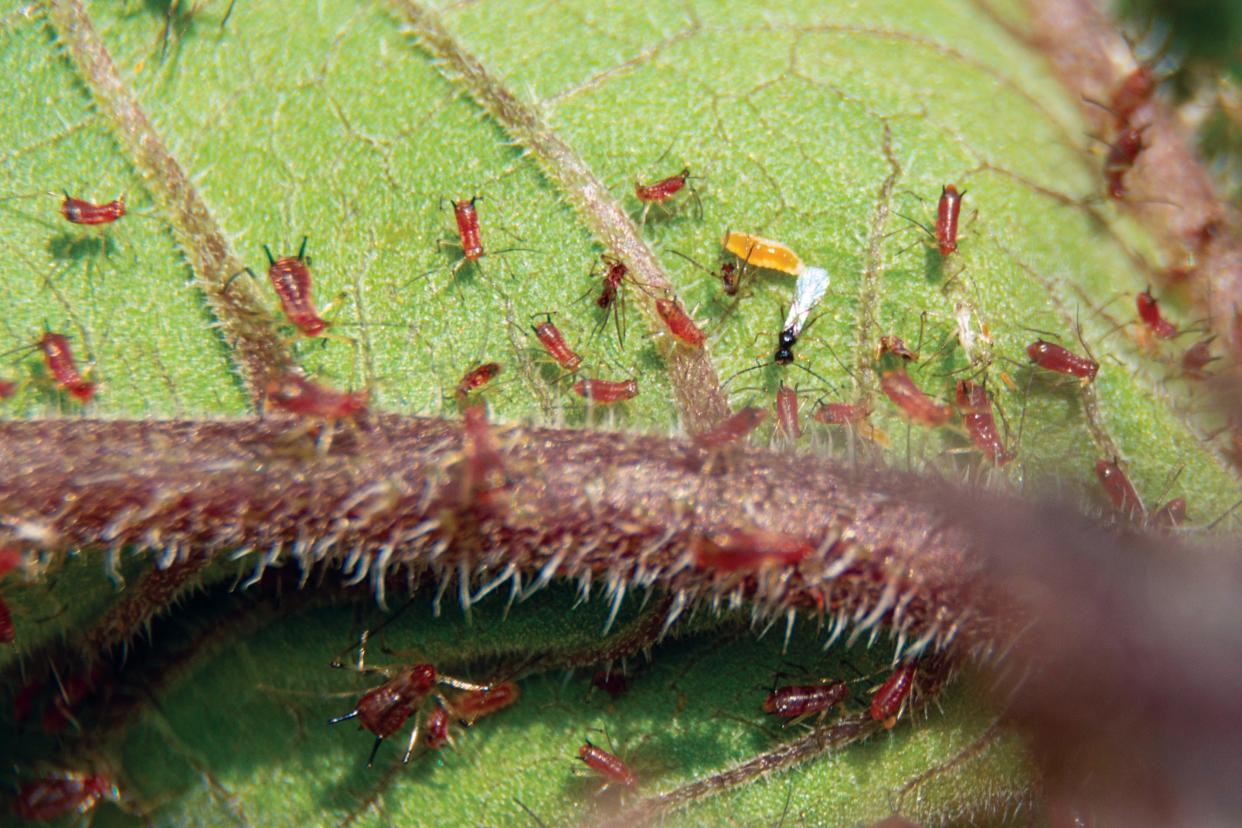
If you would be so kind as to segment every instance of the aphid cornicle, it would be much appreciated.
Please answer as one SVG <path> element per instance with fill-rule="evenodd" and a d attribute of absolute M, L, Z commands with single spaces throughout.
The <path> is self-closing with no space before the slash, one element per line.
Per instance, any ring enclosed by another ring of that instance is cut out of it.
<path fill-rule="evenodd" d="M 533 326 L 534 333 L 545 349 L 564 370 L 574 372 L 579 368 L 582 362 L 582 357 L 569 346 L 560 330 L 552 322 L 549 315 L 543 323 Z"/>
<path fill-rule="evenodd" d="M 66 192 L 60 206 L 60 211 L 63 217 L 71 223 L 83 225 L 101 225 L 115 222 L 126 214 L 125 194 L 123 194 L 115 200 L 101 204 L 97 204 L 84 200 L 72 197 Z"/>
<path fill-rule="evenodd" d="M 67 337 L 61 334 L 46 331 L 37 343 L 42 352 L 46 368 L 58 387 L 66 391 L 84 404 L 91 400 L 96 390 L 95 384 L 84 379 L 77 365 Z"/>
<path fill-rule="evenodd" d="M 869 714 L 872 719 L 884 723 L 885 728 L 893 727 L 902 708 L 913 687 L 915 664 L 911 662 L 899 666 L 876 691 L 872 698 L 869 709 Z"/>
<path fill-rule="evenodd" d="M 1099 364 L 1091 359 L 1080 356 L 1057 344 L 1039 339 L 1027 347 L 1027 353 L 1032 362 L 1043 369 L 1081 379 L 1087 382 L 1093 381 L 1099 369 Z"/>
<path fill-rule="evenodd" d="M 586 765 L 605 779 L 609 785 L 614 784 L 627 788 L 632 788 L 638 783 L 635 775 L 625 762 L 615 755 L 598 747 L 587 740 L 579 749 L 578 756 Z"/>

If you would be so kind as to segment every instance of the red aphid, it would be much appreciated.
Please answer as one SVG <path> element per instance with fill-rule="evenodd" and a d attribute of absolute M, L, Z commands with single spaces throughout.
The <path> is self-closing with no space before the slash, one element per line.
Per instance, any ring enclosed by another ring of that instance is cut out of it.
<path fill-rule="evenodd" d="M 327 420 L 337 420 L 351 418 L 367 412 L 367 392 L 343 392 L 321 386 L 298 374 L 288 373 L 269 381 L 266 387 L 266 399 L 268 403 L 284 411 L 303 417 Z"/>
<path fill-rule="evenodd" d="M 425 742 L 427 747 L 434 750 L 443 747 L 450 739 L 449 729 L 450 725 L 450 716 L 447 710 L 442 706 L 437 704 L 432 712 L 427 718 Z"/>
<path fill-rule="evenodd" d="M 469 393 L 483 387 L 500 374 L 502 367 L 499 363 L 490 362 L 476 366 L 464 375 L 457 386 L 456 395 L 459 399 L 465 399 Z"/>
<path fill-rule="evenodd" d="M 1182 358 L 1182 369 L 1185 377 L 1195 380 L 1205 380 L 1210 376 L 1204 369 L 1211 362 L 1220 358 L 1211 354 L 1211 343 L 1215 337 L 1209 337 L 1195 343 L 1187 349 Z"/>
<path fill-rule="evenodd" d="M 594 745 L 588 740 L 580 748 L 578 752 L 579 758 L 589 767 L 607 780 L 608 784 L 615 784 L 628 788 L 634 787 L 637 782 L 636 776 L 620 758 Z"/>
<path fill-rule="evenodd" d="M 61 731 L 75 720 L 74 710 L 97 691 L 109 672 L 101 662 L 85 672 L 74 674 L 60 684 L 49 706 L 44 709 L 41 725 L 45 733 L 53 734 Z"/>
<path fill-rule="evenodd" d="M 605 310 L 609 309 L 617 299 L 628 271 L 626 265 L 618 259 L 605 254 L 600 256 L 606 267 L 602 280 L 602 287 L 601 292 L 596 301 L 598 307 Z"/>
<path fill-rule="evenodd" d="M 956 385 L 956 402 L 964 424 L 975 446 L 990 460 L 998 466 L 1003 466 L 1013 459 L 1014 455 L 1008 451 L 996 425 L 992 410 L 992 402 L 985 386 L 968 381 L 958 381 Z"/>
<path fill-rule="evenodd" d="M 505 681 L 480 690 L 470 691 L 457 695 L 450 704 L 454 716 L 467 724 L 472 724 L 480 718 L 490 715 L 515 703 L 521 694 L 517 683 Z"/>
<path fill-rule="evenodd" d="M 782 383 L 778 389 L 776 396 L 777 421 L 782 431 L 790 441 L 797 441 L 802 434 L 799 417 L 797 392 L 793 389 L 786 386 Z"/>
<path fill-rule="evenodd" d="M 2 597 L 0 597 L 0 644 L 7 644 L 15 641 L 15 629 L 11 613 Z"/>
<path fill-rule="evenodd" d="M 872 408 L 868 400 L 858 403 L 831 402 L 820 406 L 813 415 L 816 420 L 827 425 L 850 425 L 866 419 L 870 415 Z"/>
<path fill-rule="evenodd" d="M 347 714 L 330 720 L 330 725 L 356 717 L 362 727 L 377 737 L 368 762 L 368 767 L 372 762 L 382 740 L 400 730 L 413 712 L 430 693 L 436 684 L 437 672 L 432 664 L 417 664 L 402 671 L 394 678 L 367 692 L 359 699 L 354 710 Z"/>
<path fill-rule="evenodd" d="M 1137 492 L 1122 469 L 1116 461 L 1100 460 L 1095 465 L 1096 474 L 1111 503 L 1116 510 L 1133 520 L 1140 518 L 1145 514 L 1145 508 Z"/>
<path fill-rule="evenodd" d="M 469 261 L 476 261 L 484 255 L 484 250 L 481 243 L 479 221 L 475 204 L 477 196 L 469 200 L 460 200 L 453 202 L 454 216 L 463 252 L 464 258 Z"/>
<path fill-rule="evenodd" d="M 19 817 L 30 822 L 48 822 L 72 813 L 84 814 L 90 812 L 102 798 L 117 799 L 119 795 L 113 782 L 106 777 L 98 774 L 64 773 L 27 782 L 20 786 L 15 802 L 14 809 Z"/>
<path fill-rule="evenodd" d="M 294 257 L 274 258 L 269 248 L 263 245 L 270 263 L 268 273 L 269 279 L 279 299 L 286 318 L 304 336 L 311 338 L 317 337 L 328 327 L 328 323 L 319 316 L 312 297 L 312 278 L 305 252 L 307 240 L 304 236 L 298 254 Z"/>
<path fill-rule="evenodd" d="M 22 553 L 17 547 L 11 546 L 2 546 L 0 549 L 0 578 L 5 576 L 22 562 Z"/>
<path fill-rule="evenodd" d="M 656 306 L 657 311 L 674 337 L 684 344 L 692 348 L 701 348 L 705 342 L 706 336 L 693 320 L 676 301 L 665 299 L 656 299 Z"/>
<path fill-rule="evenodd" d="M 844 699 L 848 692 L 847 686 L 839 681 L 831 683 L 805 686 L 796 685 L 777 688 L 768 695 L 763 704 L 763 710 L 768 714 L 791 719 L 824 712 Z"/>
<path fill-rule="evenodd" d="M 636 380 L 613 381 L 597 379 L 583 379 L 577 381 L 573 386 L 574 392 L 595 404 L 604 405 L 612 404 L 632 399 L 638 395 L 638 385 Z"/>
<path fill-rule="evenodd" d="M 628 689 L 628 681 L 625 675 L 618 671 L 605 671 L 601 670 L 596 672 L 592 678 L 591 683 L 594 687 L 606 693 L 615 698 L 625 693 Z"/>
<path fill-rule="evenodd" d="M 919 355 L 907 347 L 902 339 L 898 337 L 890 335 L 882 335 L 879 340 L 880 348 L 879 356 L 882 357 L 887 354 L 891 353 L 901 358 L 906 361 L 917 361 Z"/>
<path fill-rule="evenodd" d="M 508 479 L 505 473 L 503 458 L 493 438 L 485 407 L 480 404 L 467 406 L 463 415 L 464 437 L 464 481 L 463 504 L 484 509 L 499 509 L 503 507 L 503 497 L 508 485 Z"/>
<path fill-rule="evenodd" d="M 918 387 L 903 369 L 882 370 L 880 385 L 881 389 L 902 411 L 913 422 L 930 427 L 935 427 L 947 423 L 952 416 L 952 407 L 936 402 Z"/>
<path fill-rule="evenodd" d="M 1140 293 L 1136 297 L 1137 310 L 1140 318 L 1148 327 L 1157 338 L 1166 339 L 1177 336 L 1178 330 L 1173 324 L 1163 318 L 1157 301 L 1148 289 Z"/>
<path fill-rule="evenodd" d="M 1154 512 L 1152 514 L 1149 521 L 1152 526 L 1163 531 L 1170 531 L 1178 527 L 1185 522 L 1187 504 L 1185 498 L 1179 497 L 1170 500 Z"/>
<path fill-rule="evenodd" d="M 936 234 L 938 248 L 942 257 L 946 257 L 958 250 L 957 241 L 959 217 L 962 199 L 966 191 L 959 192 L 953 183 L 943 186 L 937 209 Z"/>
<path fill-rule="evenodd" d="M 812 551 L 813 547 L 805 538 L 782 533 L 759 530 L 734 530 L 709 537 L 701 535 L 695 537 L 691 545 L 695 566 L 701 569 L 710 569 L 719 572 L 736 572 L 753 571 L 769 567 L 794 567 Z"/>
<path fill-rule="evenodd" d="M 537 325 L 533 328 L 537 337 L 546 350 L 563 369 L 573 372 L 579 368 L 582 362 L 582 357 L 571 349 L 563 335 L 551 321 L 549 317 L 545 322 Z"/>
<path fill-rule="evenodd" d="M 907 663 L 898 667 L 885 681 L 873 695 L 869 710 L 870 716 L 873 720 L 883 722 L 886 728 L 891 728 L 895 723 L 903 704 L 911 692 L 916 668 L 913 663 Z"/>
<path fill-rule="evenodd" d="M 40 681 L 34 681 L 22 686 L 14 697 L 12 713 L 14 723 L 19 724 L 29 717 L 34 710 L 37 701 L 42 695 L 47 683 Z"/>
<path fill-rule="evenodd" d="M 114 222 L 125 215 L 126 209 L 124 194 L 112 201 L 102 204 L 96 204 L 80 199 L 74 198 L 65 193 L 60 207 L 60 211 L 65 219 L 71 223 L 85 225 L 100 225 Z"/>
<path fill-rule="evenodd" d="M 756 407 L 745 407 L 732 415 L 708 431 L 694 436 L 693 442 L 699 449 L 716 449 L 745 439 L 767 416 L 766 410 Z"/>
<path fill-rule="evenodd" d="M 644 203 L 664 203 L 686 187 L 690 174 L 689 168 L 684 168 L 680 173 L 646 185 L 635 180 L 635 196 Z"/>
<path fill-rule="evenodd" d="M 0 399 L 6 399 L 12 396 L 16 390 L 16 384 L 11 381 L 0 379 Z"/>
<path fill-rule="evenodd" d="M 1138 156 L 1145 147 L 1143 140 L 1143 132 L 1147 126 L 1138 128 L 1126 127 L 1118 134 L 1105 159 L 1104 172 L 1108 185 L 1109 195 L 1115 199 L 1122 199 L 1126 192 L 1123 177 L 1133 166 Z"/>
<path fill-rule="evenodd" d="M 1137 110 L 1147 103 L 1152 97 L 1156 88 L 1156 79 L 1148 64 L 1141 64 L 1129 73 L 1113 93 L 1109 108 L 1115 116 L 1117 129 L 1126 127 Z"/>
<path fill-rule="evenodd" d="M 78 368 L 70 347 L 68 338 L 59 333 L 45 332 L 39 340 L 38 346 L 42 351 L 46 367 L 58 387 L 67 391 L 84 404 L 90 401 L 96 390 L 95 384 L 84 379 Z"/>
<path fill-rule="evenodd" d="M 1099 368 L 1098 363 L 1091 359 L 1080 356 L 1057 344 L 1040 339 L 1027 347 L 1027 353 L 1032 362 L 1046 370 L 1079 378 L 1089 382 L 1094 380 Z"/>

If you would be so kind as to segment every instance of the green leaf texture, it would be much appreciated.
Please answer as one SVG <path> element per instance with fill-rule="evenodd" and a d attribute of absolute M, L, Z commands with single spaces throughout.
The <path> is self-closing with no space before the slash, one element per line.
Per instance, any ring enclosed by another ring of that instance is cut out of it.
<path fill-rule="evenodd" d="M 1177 345 L 1143 346 L 1130 335 L 1134 300 L 1161 254 L 1124 211 L 1100 200 L 1102 155 L 1080 112 L 1038 55 L 968 0 L 618 2 L 465 0 L 429 10 L 456 43 L 581 159 L 625 212 L 640 216 L 632 185 L 690 168 L 703 215 L 688 198 L 650 214 L 641 231 L 685 307 L 707 331 L 709 357 L 733 406 L 770 405 L 780 379 L 799 388 L 807 433 L 795 449 L 970 478 L 1013 491 L 1052 484 L 1103 510 L 1093 464 L 1115 452 L 1149 505 L 1186 495 L 1194 522 L 1206 523 L 1240 496 L 1227 462 L 1207 447 L 1195 389 L 1177 376 Z M 296 362 L 327 385 L 368 389 L 376 409 L 456 417 L 453 389 L 470 366 L 494 359 L 505 371 L 486 397 L 494 419 L 674 433 L 684 428 L 658 322 L 640 309 L 642 285 L 630 285 L 624 344 L 596 309 L 592 266 L 607 249 L 546 158 L 522 143 L 417 36 L 404 2 L 238 2 L 222 29 L 227 2 L 91 2 L 86 7 L 122 77 L 255 280 L 272 325 L 292 337 L 266 278 L 263 245 L 290 256 L 307 235 L 320 306 L 336 298 L 333 340 L 290 340 Z M 632 690 L 615 700 L 588 687 L 590 672 L 551 670 L 523 681 L 520 703 L 462 733 L 454 746 L 400 766 L 401 735 L 366 769 L 370 738 L 347 724 L 325 727 L 379 680 L 326 666 L 382 614 L 363 594 L 344 604 L 226 592 L 238 570 L 228 563 L 205 574 L 206 593 L 189 598 L 136 650 L 147 666 L 120 680 L 123 714 L 57 738 L 31 724 L 4 723 L 4 767 L 104 760 L 155 824 L 534 824 L 517 799 L 548 824 L 574 824 L 629 801 L 597 795 L 575 753 L 585 737 L 627 756 L 643 781 L 634 798 L 669 790 L 740 763 L 802 732 L 766 721 L 759 707 L 772 682 L 876 673 L 888 662 L 883 644 L 820 652 L 824 632 L 800 624 L 784 652 L 781 628 L 761 637 L 742 619 L 704 614 L 647 660 L 632 658 Z M 67 333 L 102 387 L 88 408 L 49 388 L 37 355 L 11 354 L 0 375 L 25 381 L 3 416 L 220 417 L 249 412 L 248 391 L 148 173 L 139 167 L 39 5 L 7 14 L 0 28 L 0 166 L 6 191 L 0 204 L 0 348 L 22 348 L 47 327 Z M 993 717 L 969 680 L 955 683 L 929 715 L 790 771 L 710 795 L 675 814 L 684 825 L 862 824 L 898 811 L 927 822 L 1001 821 L 1034 787 L 1017 738 L 992 731 Z M 499 595 L 464 616 L 448 596 L 438 616 L 426 591 L 390 626 L 371 662 L 399 664 L 411 653 L 472 678 L 529 654 L 598 647 L 609 608 L 561 586 L 510 609 Z M 874 367 L 880 334 L 896 334 L 929 358 L 910 373 L 932 395 L 950 400 L 954 381 L 984 364 L 1020 459 L 1004 470 L 984 469 L 962 429 L 909 427 L 878 390 Z M 82 555 L 42 582 L 4 581 L 19 640 L 0 654 L 13 676 L 46 645 L 76 637 L 125 594 L 95 555 Z M 768 271 L 749 278 L 736 307 L 714 279 L 672 252 L 715 266 L 722 235 L 730 227 L 781 240 L 832 276 L 829 293 L 797 350 L 799 370 L 769 364 L 794 280 Z M 639 398 L 610 410 L 589 410 L 531 335 L 530 322 L 549 312 L 585 359 L 585 375 L 640 380 Z M 1031 373 L 1024 347 L 1040 335 L 1099 356 L 1098 413 L 1089 429 L 1077 386 Z M 870 394 L 888 447 L 810 423 L 812 403 Z M 945 264 L 912 222 L 931 223 L 942 184 L 967 189 L 960 251 Z M 477 196 L 488 257 L 458 269 L 448 200 Z M 59 191 L 102 202 L 126 193 L 129 215 L 102 230 L 68 225 L 57 212 Z M 981 337 L 974 365 L 955 340 L 960 317 Z M 127 824 L 134 814 L 106 804 L 94 824 Z M 637 598 L 623 608 L 614 637 L 640 614 Z M 131 583 L 151 564 L 135 557 L 120 572 Z M 771 418 L 753 440 L 783 446 Z M 1193 313 L 1168 302 L 1165 313 L 1187 326 Z M 855 682 L 855 711 L 877 679 Z M 1019 9 L 996 11 L 1020 27 Z"/>

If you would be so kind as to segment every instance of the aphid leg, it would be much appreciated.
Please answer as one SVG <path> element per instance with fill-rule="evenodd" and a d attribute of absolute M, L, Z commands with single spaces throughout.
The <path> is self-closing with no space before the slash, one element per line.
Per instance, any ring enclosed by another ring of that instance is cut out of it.
<path fill-rule="evenodd" d="M 420 713 L 414 716 L 414 722 L 408 742 L 407 747 L 402 759 L 402 764 L 408 764 L 412 755 L 421 731 L 422 718 Z"/>

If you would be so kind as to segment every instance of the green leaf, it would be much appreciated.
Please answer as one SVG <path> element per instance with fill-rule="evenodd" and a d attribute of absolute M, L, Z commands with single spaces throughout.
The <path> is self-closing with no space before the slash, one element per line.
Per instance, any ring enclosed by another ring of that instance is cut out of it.
<path fill-rule="evenodd" d="M 1161 258 L 1155 243 L 1118 207 L 1100 202 L 1102 154 L 1087 136 L 1079 106 L 1049 74 L 1042 59 L 969 1 L 615 3 L 456 2 L 422 20 L 408 3 L 237 3 L 225 28 L 221 0 L 195 8 L 174 1 L 164 54 L 165 3 L 89 3 L 90 17 L 124 80 L 255 283 L 239 275 L 230 288 L 259 296 L 273 326 L 292 336 L 264 274 L 263 244 L 286 256 L 308 235 L 318 303 L 341 297 L 333 331 L 348 339 L 289 340 L 296 363 L 328 385 L 367 389 L 381 410 L 456 417 L 453 388 L 469 366 L 495 359 L 505 371 L 486 395 L 494 419 L 667 432 L 684 427 L 688 375 L 644 300 L 648 285 L 631 285 L 624 344 L 594 306 L 598 255 L 617 251 L 580 193 L 565 189 L 564 164 L 481 98 L 480 84 L 507 94 L 607 186 L 607 200 L 638 218 L 632 184 L 691 169 L 703 216 L 686 200 L 649 216 L 640 233 L 682 303 L 709 333 L 708 356 L 733 405 L 768 405 L 780 379 L 800 387 L 806 430 L 813 400 L 875 398 L 874 424 L 891 438 L 886 460 L 1010 488 L 1055 483 L 1101 509 L 1094 462 L 1118 454 L 1148 505 L 1186 495 L 1194 522 L 1207 523 L 1240 495 L 1222 457 L 1203 441 L 1196 387 L 1177 377 L 1178 343 L 1146 351 L 1121 327 Z M 881 645 L 820 653 L 824 633 L 803 622 L 783 654 L 781 630 L 759 637 L 734 617 L 703 614 L 638 669 L 630 692 L 614 701 L 553 669 L 523 681 L 521 703 L 461 734 L 457 746 L 399 767 L 401 734 L 365 769 L 369 735 L 323 725 L 378 682 L 325 667 L 380 611 L 226 592 L 239 570 L 220 561 L 194 578 L 207 595 L 189 599 L 137 650 L 146 664 L 109 681 L 116 693 L 83 706 L 82 732 L 63 742 L 8 721 L 3 738 L 22 770 L 95 758 L 115 768 L 135 806 L 161 823 L 325 823 L 356 815 L 363 824 L 522 824 L 517 798 L 549 824 L 568 824 L 607 806 L 573 769 L 581 740 L 613 741 L 644 779 L 639 796 L 665 792 L 749 760 L 800 731 L 772 726 L 759 707 L 779 670 L 806 679 L 880 672 L 892 653 Z M 5 416 L 222 416 L 248 412 L 247 368 L 199 287 L 210 281 L 163 193 L 164 179 L 132 155 L 132 140 L 41 10 L 9 14 L 0 29 L 4 100 L 0 261 L 6 349 L 30 344 L 45 325 L 68 334 L 102 386 L 88 409 L 50 388 L 38 357 L 22 354 L 4 373 L 31 380 L 5 405 Z M 930 715 L 761 782 L 717 790 L 681 813 L 687 824 L 859 824 L 899 810 L 921 820 L 999 819 L 1034 788 L 1016 738 L 995 732 L 981 692 L 959 681 Z M 386 644 L 481 681 L 533 655 L 605 651 L 608 606 L 559 587 L 512 608 L 498 595 L 463 618 L 449 598 L 437 618 L 426 590 L 386 633 Z M 961 429 L 908 427 L 875 385 L 878 336 L 893 333 L 931 357 L 910 375 L 944 400 L 973 364 L 954 340 L 961 316 L 983 341 L 976 348 L 1021 459 L 1006 470 L 983 470 Z M 94 554 L 57 563 L 44 580 L 3 582 L 20 638 L 0 656 L 16 678 L 20 655 L 82 645 L 150 567 L 149 559 L 127 558 L 118 589 Z M 831 291 L 797 349 L 799 369 L 745 370 L 771 357 L 794 280 L 766 271 L 750 279 L 737 306 L 675 250 L 713 267 L 726 228 L 777 238 L 831 275 Z M 530 321 L 549 312 L 586 360 L 585 375 L 639 380 L 639 398 L 610 410 L 588 409 L 530 334 Z M 1023 349 L 1041 334 L 1078 349 L 1078 332 L 1103 362 L 1090 424 L 1079 386 L 1032 373 Z M 960 251 L 944 265 L 911 222 L 931 223 L 941 185 L 968 189 Z M 477 196 L 488 257 L 457 269 L 446 200 Z M 48 190 L 99 201 L 127 193 L 128 216 L 99 230 L 66 224 Z M 869 440 L 816 427 L 798 447 L 852 461 L 882 454 Z M 467 79 L 428 33 L 442 24 L 452 48 L 481 61 L 487 80 Z M 641 610 L 630 600 L 611 635 L 620 638 Z M 1174 298 L 1164 309 L 1181 326 L 1194 319 Z M 853 710 L 866 703 L 866 681 L 855 683 Z M 782 444 L 774 425 L 754 440 Z"/>

